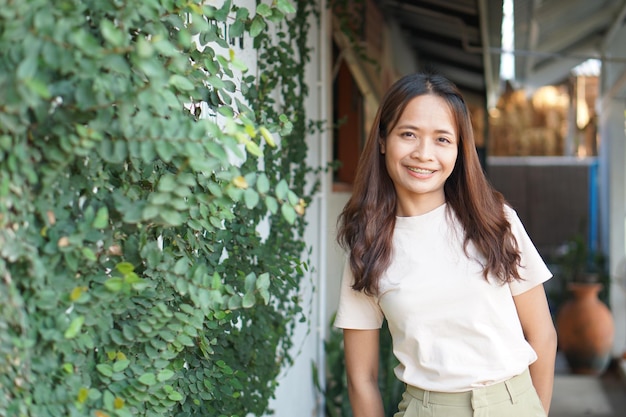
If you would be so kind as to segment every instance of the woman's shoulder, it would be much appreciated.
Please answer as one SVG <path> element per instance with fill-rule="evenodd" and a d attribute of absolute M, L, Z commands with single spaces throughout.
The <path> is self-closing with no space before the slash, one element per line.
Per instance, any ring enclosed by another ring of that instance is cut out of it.
<path fill-rule="evenodd" d="M 517 212 L 511 205 L 507 203 L 503 203 L 503 207 L 504 213 L 508 221 L 514 220 L 519 218 Z"/>
<path fill-rule="evenodd" d="M 509 223 L 511 230 L 515 236 L 525 235 L 526 233 L 525 227 L 523 222 L 514 208 L 508 204 L 504 203 L 504 211 L 506 219 Z"/>

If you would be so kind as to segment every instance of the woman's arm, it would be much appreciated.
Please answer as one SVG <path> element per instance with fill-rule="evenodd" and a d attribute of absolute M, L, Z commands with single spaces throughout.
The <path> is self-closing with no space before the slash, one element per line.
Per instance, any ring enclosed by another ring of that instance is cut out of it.
<path fill-rule="evenodd" d="M 379 330 L 362 330 L 344 329 L 344 347 L 349 396 L 354 417 L 384 417 L 382 400 L 378 384 L 379 350 Z"/>
<path fill-rule="evenodd" d="M 543 404 L 546 414 L 548 414 L 552 397 L 557 341 L 557 336 L 549 309 L 543 285 L 539 285 L 513 298 L 525 337 L 537 354 L 539 358 L 529 367 L 534 386 Z"/>

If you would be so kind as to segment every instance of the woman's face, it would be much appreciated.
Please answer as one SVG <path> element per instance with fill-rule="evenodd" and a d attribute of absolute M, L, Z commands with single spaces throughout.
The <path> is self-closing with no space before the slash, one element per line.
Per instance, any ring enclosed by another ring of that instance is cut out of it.
<path fill-rule="evenodd" d="M 457 158 L 459 140 L 452 112 L 444 99 L 434 95 L 421 95 L 411 100 L 407 105 L 394 128 L 390 131 L 386 139 L 381 145 L 381 150 L 385 155 L 386 168 L 394 184 L 398 200 L 397 216 L 411 216 L 425 213 L 439 206 L 445 202 L 444 186 L 445 182 L 452 172 Z"/>

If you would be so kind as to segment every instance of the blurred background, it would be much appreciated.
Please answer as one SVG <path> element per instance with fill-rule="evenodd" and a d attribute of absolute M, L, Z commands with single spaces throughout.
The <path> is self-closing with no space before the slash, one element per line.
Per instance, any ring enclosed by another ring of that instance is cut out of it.
<path fill-rule="evenodd" d="M 570 362 L 559 352 L 559 393 L 562 415 L 575 416 L 573 408 L 584 414 L 609 416 L 626 405 L 614 403 L 604 385 L 607 370 L 621 369 L 626 348 L 626 156 L 625 114 L 626 108 L 626 0 L 320 0 L 318 17 L 311 19 L 308 38 L 313 57 L 306 67 L 306 79 L 310 88 L 307 103 L 308 115 L 328 128 L 310 135 L 308 160 L 312 166 L 331 165 L 307 211 L 307 239 L 311 246 L 310 285 L 303 289 L 302 299 L 310 311 L 308 323 L 296 328 L 295 345 L 300 347 L 296 361 L 280 379 L 274 406 L 277 415 L 295 415 L 311 409 L 311 415 L 349 415 L 342 360 L 341 334 L 332 327 L 345 253 L 335 243 L 337 217 L 350 196 L 358 158 L 383 93 L 400 76 L 430 67 L 444 74 L 460 88 L 470 108 L 478 152 L 489 181 L 510 201 L 555 277 L 546 286 L 555 324 L 564 305 L 574 298 L 569 284 L 592 281 L 599 286 L 594 297 L 603 312 L 588 316 L 594 329 L 606 329 L 600 368 L 588 379 L 574 379 L 574 385 L 562 385 L 563 378 L 575 375 Z M 381 384 L 391 407 L 400 387 L 394 386 L 388 336 L 383 332 L 381 363 Z M 623 384 L 612 384 L 609 392 L 624 396 Z M 583 393 L 597 393 L 590 400 Z"/>

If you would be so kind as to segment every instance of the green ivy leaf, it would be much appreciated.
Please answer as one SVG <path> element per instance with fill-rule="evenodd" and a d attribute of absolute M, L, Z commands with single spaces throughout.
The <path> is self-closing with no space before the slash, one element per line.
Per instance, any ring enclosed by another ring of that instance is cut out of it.
<path fill-rule="evenodd" d="M 88 260 L 93 262 L 97 261 L 97 258 L 94 252 L 89 248 L 85 247 L 81 249 L 81 251 L 84 257 Z"/>
<path fill-rule="evenodd" d="M 270 212 L 270 213 L 275 214 L 277 213 L 278 209 L 278 204 L 277 200 L 273 197 L 272 196 L 268 196 L 265 198 L 265 202 L 266 206 Z"/>
<path fill-rule="evenodd" d="M 174 175 L 170 174 L 164 174 L 159 180 L 158 189 L 163 192 L 171 192 L 173 191 L 179 186 Z"/>
<path fill-rule="evenodd" d="M 266 23 L 263 18 L 259 15 L 254 17 L 251 23 L 251 25 L 249 33 L 252 38 L 254 38 L 261 34 L 264 29 L 265 29 L 266 25 Z"/>
<path fill-rule="evenodd" d="M 299 198 L 293 191 L 289 190 L 287 194 L 287 201 L 293 206 L 297 205 L 299 201 Z"/>
<path fill-rule="evenodd" d="M 247 151 L 251 154 L 257 157 L 262 157 L 263 153 L 261 149 L 257 143 L 251 140 L 250 140 L 246 142 L 245 146 Z"/>
<path fill-rule="evenodd" d="M 251 188 L 247 188 L 244 192 L 244 201 L 248 209 L 253 209 L 258 204 L 259 200 L 259 195 L 255 190 Z"/>
<path fill-rule="evenodd" d="M 99 373 L 107 377 L 111 377 L 113 374 L 113 369 L 111 365 L 107 364 L 97 364 L 96 367 Z"/>
<path fill-rule="evenodd" d="M 174 226 L 180 226 L 183 222 L 183 217 L 181 213 L 175 210 L 169 210 L 171 209 L 162 208 L 159 213 L 164 222 L 165 222 L 169 225 Z"/>
<path fill-rule="evenodd" d="M 270 281 L 270 277 L 269 273 L 264 273 L 260 275 L 259 276 L 255 283 L 257 289 L 265 289 L 269 288 Z"/>
<path fill-rule="evenodd" d="M 187 258 L 180 258 L 175 264 L 173 270 L 174 273 L 178 275 L 185 275 L 189 270 L 189 266 L 190 268 L 189 262 Z"/>
<path fill-rule="evenodd" d="M 77 336 L 81 329 L 84 323 L 85 319 L 85 317 L 81 316 L 77 316 L 79 317 L 74 318 L 70 324 L 67 330 L 65 331 L 64 336 L 67 339 L 71 339 Z"/>
<path fill-rule="evenodd" d="M 225 88 L 226 86 L 223 80 L 217 76 L 213 75 L 212 75 L 208 77 L 207 81 L 211 86 L 217 90 L 221 90 Z M 219 57 L 217 58 L 221 58 L 223 57 Z"/>
<path fill-rule="evenodd" d="M 194 86 L 192 82 L 186 78 L 180 75 L 176 74 L 175 74 L 171 76 L 169 80 L 169 84 L 181 90 L 187 91 L 194 90 Z"/>
<path fill-rule="evenodd" d="M 228 106 L 220 106 L 217 110 L 219 114 L 228 118 L 232 118 L 234 117 L 234 113 L 232 108 Z"/>
<path fill-rule="evenodd" d="M 176 149 L 170 142 L 166 140 L 162 140 L 155 143 L 155 148 L 158 155 L 166 162 L 170 162 L 176 153 Z"/>
<path fill-rule="evenodd" d="M 104 284 L 107 289 L 113 292 L 118 292 L 122 290 L 124 285 L 123 279 L 119 277 L 114 277 L 106 280 Z"/>
<path fill-rule="evenodd" d="M 123 32 L 119 29 L 109 20 L 103 19 L 100 24 L 100 29 L 104 38 L 111 44 L 114 46 L 122 46 L 124 43 L 124 36 Z"/>
<path fill-rule="evenodd" d="M 255 288 L 256 279 L 256 274 L 254 273 L 250 273 L 245 277 L 244 284 L 244 288 L 246 292 L 250 292 L 251 291 Z"/>
<path fill-rule="evenodd" d="M 179 402 L 183 400 L 183 395 L 176 391 L 173 391 L 168 394 L 168 399 L 172 400 L 173 401 Z"/>
<path fill-rule="evenodd" d="M 222 284 L 222 280 L 220 276 L 216 271 L 212 276 L 211 287 L 213 289 L 217 289 L 221 288 Z"/>
<path fill-rule="evenodd" d="M 96 216 L 92 224 L 92 228 L 93 227 L 96 229 L 103 229 L 108 226 L 109 216 L 108 206 L 103 206 L 98 209 Z"/>
<path fill-rule="evenodd" d="M 30 79 L 34 77 L 37 71 L 38 62 L 36 53 L 30 53 L 18 66 L 16 72 L 17 77 L 23 80 Z"/>
<path fill-rule="evenodd" d="M 47 99 L 51 99 L 51 94 L 47 84 L 41 80 L 32 78 L 24 79 L 24 84 L 33 92 L 42 98 Z"/>
<path fill-rule="evenodd" d="M 235 68 L 243 73 L 247 72 L 248 70 L 248 66 L 241 60 L 235 57 L 231 61 L 231 65 Z"/>
<path fill-rule="evenodd" d="M 157 380 L 154 374 L 155 373 L 145 373 L 139 377 L 138 380 L 141 383 L 147 386 L 151 386 L 155 384 L 156 384 Z"/>
<path fill-rule="evenodd" d="M 265 305 L 266 305 L 269 303 L 270 295 L 269 291 L 266 289 L 260 289 L 259 292 L 259 294 L 263 300 Z"/>
<path fill-rule="evenodd" d="M 187 294 L 189 290 L 189 286 L 188 282 L 184 279 L 183 278 L 179 278 L 176 282 L 175 286 L 176 286 L 177 291 L 182 295 L 183 295 Z"/>
<path fill-rule="evenodd" d="M 266 174 L 262 173 L 258 177 L 256 185 L 258 192 L 262 194 L 266 194 L 269 190 L 270 189 L 270 185 L 269 180 Z"/>
<path fill-rule="evenodd" d="M 297 215 L 293 207 L 286 203 L 281 206 L 281 212 L 283 216 L 284 219 L 290 224 L 294 224 Z"/>
<path fill-rule="evenodd" d="M 232 310 L 235 310 L 241 308 L 242 304 L 242 297 L 236 294 L 231 296 L 228 300 L 228 308 Z"/>
<path fill-rule="evenodd" d="M 125 275 L 130 273 L 134 271 L 134 266 L 132 263 L 128 262 L 121 262 L 117 264 L 116 263 L 115 267 L 119 272 Z"/>
<path fill-rule="evenodd" d="M 157 379 L 159 382 L 163 382 L 170 379 L 174 376 L 175 372 L 169 369 L 162 369 L 157 375 Z"/>
<path fill-rule="evenodd" d="M 120 372 L 124 370 L 130 365 L 130 361 L 128 360 L 118 360 L 113 364 L 112 369 L 114 373 Z"/>
<path fill-rule="evenodd" d="M 244 296 L 242 300 L 242 307 L 245 308 L 249 308 L 253 307 L 256 301 L 255 297 L 254 292 L 249 292 L 244 295 Z"/>
<path fill-rule="evenodd" d="M 259 3 L 256 9 L 256 13 L 261 16 L 266 17 L 270 16 L 272 13 L 271 7 L 268 4 L 264 3 Z"/>
<path fill-rule="evenodd" d="M 151 42 L 146 39 L 143 37 L 139 37 L 137 41 L 136 50 L 138 55 L 142 58 L 148 58 L 152 56 L 154 52 L 154 48 L 151 43 Z"/>
<path fill-rule="evenodd" d="M 241 199 L 243 191 L 241 188 L 233 187 L 227 187 L 226 191 L 228 195 L 232 200 L 232 201 L 237 202 Z"/>
<path fill-rule="evenodd" d="M 134 272 L 130 272 L 124 275 L 124 281 L 129 284 L 136 284 L 142 282 L 142 279 Z"/>
<path fill-rule="evenodd" d="M 180 343 L 185 346 L 191 347 L 195 345 L 193 339 L 187 335 L 185 334 L 178 334 L 176 338 L 176 340 Z"/>
<path fill-rule="evenodd" d="M 276 4 L 278 9 L 285 14 L 295 13 L 297 11 L 296 10 L 292 3 L 288 0 L 277 0 Z"/>
<path fill-rule="evenodd" d="M 158 206 L 154 205 L 146 205 L 143 210 L 142 213 L 142 219 L 145 220 L 149 220 L 154 218 L 158 216 L 160 211 Z"/>
<path fill-rule="evenodd" d="M 280 200 L 285 200 L 289 191 L 289 188 L 287 183 L 286 180 L 282 179 L 282 181 L 281 179 L 276 187 L 276 197 Z"/>
<path fill-rule="evenodd" d="M 236 20 L 236 21 L 232 23 L 229 27 L 229 37 L 234 38 L 241 36 L 243 33 L 245 28 L 243 20 Z"/>

